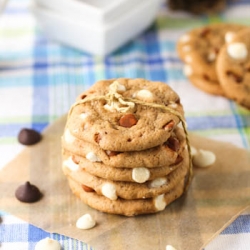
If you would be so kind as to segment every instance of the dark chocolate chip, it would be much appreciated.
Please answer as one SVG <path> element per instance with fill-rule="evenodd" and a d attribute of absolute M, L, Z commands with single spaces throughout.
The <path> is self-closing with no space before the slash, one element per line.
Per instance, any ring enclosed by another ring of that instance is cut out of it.
<path fill-rule="evenodd" d="M 226 74 L 227 76 L 232 78 L 236 83 L 241 83 L 243 80 L 243 78 L 237 74 L 231 71 L 227 71 Z"/>
<path fill-rule="evenodd" d="M 82 187 L 85 192 L 94 192 L 96 191 L 92 188 L 83 184 L 82 183 Z"/>
<path fill-rule="evenodd" d="M 178 152 L 180 148 L 180 144 L 179 140 L 175 137 L 173 137 L 171 136 L 165 143 L 165 145 L 169 147 L 171 149 L 176 152 Z"/>
<path fill-rule="evenodd" d="M 39 189 L 34 185 L 30 184 L 31 183 L 27 181 L 25 184 L 19 186 L 16 191 L 15 194 L 16 197 L 19 201 L 27 203 L 30 203 L 38 201 L 42 196 L 42 195 Z"/>
<path fill-rule="evenodd" d="M 42 138 L 40 133 L 35 130 L 26 128 L 24 128 L 19 132 L 18 136 L 18 140 L 21 144 L 26 145 L 32 145 L 38 143 L 41 139 Z"/>

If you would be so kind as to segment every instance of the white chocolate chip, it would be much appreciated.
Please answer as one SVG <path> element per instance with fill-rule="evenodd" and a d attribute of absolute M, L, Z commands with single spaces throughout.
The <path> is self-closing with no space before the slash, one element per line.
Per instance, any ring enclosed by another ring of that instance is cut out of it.
<path fill-rule="evenodd" d="M 170 107 L 174 109 L 176 109 L 178 106 L 176 102 L 170 101 L 168 105 Z"/>
<path fill-rule="evenodd" d="M 80 229 L 89 229 L 93 228 L 96 224 L 95 220 L 94 220 L 90 214 L 86 214 L 82 216 L 77 220 L 76 225 L 76 227 Z"/>
<path fill-rule="evenodd" d="M 88 114 L 86 113 L 82 113 L 79 115 L 80 119 L 85 120 L 88 116 Z"/>
<path fill-rule="evenodd" d="M 185 34 L 181 36 L 179 41 L 183 43 L 186 43 L 190 41 L 191 37 L 189 34 Z"/>
<path fill-rule="evenodd" d="M 191 155 L 192 157 L 196 155 L 197 153 L 197 149 L 195 147 L 191 146 L 190 147 Z"/>
<path fill-rule="evenodd" d="M 166 250 L 177 250 L 171 245 L 166 245 Z"/>
<path fill-rule="evenodd" d="M 119 83 L 117 86 L 117 91 L 118 93 L 122 93 L 126 91 L 126 87 L 123 85 Z"/>
<path fill-rule="evenodd" d="M 191 51 L 191 46 L 189 45 L 184 45 L 182 48 L 183 53 L 184 52 L 188 52 Z"/>
<path fill-rule="evenodd" d="M 193 60 L 193 58 L 189 55 L 188 55 L 184 57 L 184 61 L 187 63 L 191 63 Z"/>
<path fill-rule="evenodd" d="M 60 250 L 61 248 L 60 243 L 57 241 L 47 237 L 47 238 L 41 240 L 36 244 L 35 249 L 36 250 Z"/>
<path fill-rule="evenodd" d="M 226 33 L 225 36 L 225 42 L 228 43 L 232 42 L 233 38 L 234 38 L 235 34 L 234 32 L 230 32 L 230 31 Z"/>
<path fill-rule="evenodd" d="M 237 60 L 238 59 L 246 59 L 247 55 L 248 55 L 248 51 L 246 45 L 243 43 L 232 43 L 228 45 L 227 50 L 228 53 L 232 58 Z"/>
<path fill-rule="evenodd" d="M 92 162 L 101 162 L 101 160 L 94 152 L 90 152 L 86 155 L 86 159 L 87 159 Z"/>
<path fill-rule="evenodd" d="M 148 180 L 150 176 L 150 171 L 146 168 L 142 167 L 140 168 L 133 168 L 132 173 L 132 178 L 135 182 L 139 183 L 143 183 Z"/>
<path fill-rule="evenodd" d="M 164 210 L 166 206 L 165 196 L 166 195 L 162 194 L 154 198 L 154 202 L 155 208 L 159 211 L 160 211 Z"/>
<path fill-rule="evenodd" d="M 200 149 L 200 151 L 199 149 L 195 155 L 194 154 L 193 160 L 193 164 L 198 167 L 206 167 L 210 166 L 215 162 L 216 158 L 215 154 L 213 152 Z"/>
<path fill-rule="evenodd" d="M 70 169 L 72 171 L 77 171 L 79 169 L 79 165 L 75 163 L 72 159 L 72 157 L 69 157 L 68 159 L 63 162 L 63 165 Z"/>
<path fill-rule="evenodd" d="M 164 177 L 160 177 L 158 178 L 157 178 L 150 182 L 149 186 L 152 188 L 155 188 L 160 187 L 165 184 L 167 183 L 167 179 Z"/>
<path fill-rule="evenodd" d="M 141 90 L 136 93 L 136 97 L 139 99 L 146 100 L 151 100 L 153 99 L 153 95 L 151 91 L 144 89 Z"/>
<path fill-rule="evenodd" d="M 215 61 L 216 57 L 216 53 L 214 52 L 210 52 L 208 55 L 207 61 L 208 60 L 210 62 L 211 62 Z"/>
<path fill-rule="evenodd" d="M 191 66 L 189 64 L 185 64 L 183 68 L 183 74 L 188 77 L 189 75 L 190 77 L 193 73 L 193 70 Z"/>
<path fill-rule="evenodd" d="M 70 133 L 69 129 L 66 129 L 64 133 L 64 140 L 68 143 L 70 144 L 74 143 L 75 139 L 75 137 Z"/>
<path fill-rule="evenodd" d="M 106 183 L 102 185 L 101 191 L 103 195 L 111 200 L 117 200 L 116 187 L 112 184 L 110 183 Z"/>

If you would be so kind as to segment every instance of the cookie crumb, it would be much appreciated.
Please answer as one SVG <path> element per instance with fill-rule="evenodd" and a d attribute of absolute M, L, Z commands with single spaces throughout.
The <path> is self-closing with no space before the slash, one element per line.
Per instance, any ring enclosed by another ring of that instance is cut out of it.
<path fill-rule="evenodd" d="M 76 227 L 80 229 L 89 229 L 93 228 L 96 224 L 95 220 L 93 218 L 90 214 L 85 214 L 79 218 L 76 223 Z"/>

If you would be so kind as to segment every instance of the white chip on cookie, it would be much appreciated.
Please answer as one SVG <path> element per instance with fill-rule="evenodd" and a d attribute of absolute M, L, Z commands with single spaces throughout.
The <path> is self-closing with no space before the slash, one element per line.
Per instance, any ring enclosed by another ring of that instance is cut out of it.
<path fill-rule="evenodd" d="M 185 34 L 181 36 L 179 40 L 181 43 L 186 43 L 190 41 L 191 40 L 191 36 L 189 34 Z"/>
<path fill-rule="evenodd" d="M 191 51 L 191 46 L 189 45 L 184 45 L 182 48 L 183 53 L 184 52 L 188 52 Z"/>
<path fill-rule="evenodd" d="M 225 42 L 228 43 L 232 42 L 235 35 L 235 33 L 230 31 L 228 31 L 225 35 Z"/>
<path fill-rule="evenodd" d="M 82 113 L 79 115 L 80 119 L 85 120 L 88 116 L 88 114 L 86 113 Z"/>
<path fill-rule="evenodd" d="M 160 211 L 164 210 L 166 206 L 165 196 L 166 195 L 162 194 L 154 198 L 154 202 L 155 208 L 159 211 Z"/>
<path fill-rule="evenodd" d="M 153 95 L 151 91 L 144 89 L 140 90 L 136 93 L 136 98 L 144 100 L 151 100 L 152 102 L 153 96 Z"/>
<path fill-rule="evenodd" d="M 120 93 L 122 93 L 126 91 L 126 87 L 124 85 L 120 84 L 118 84 L 117 88 L 117 92 Z"/>
<path fill-rule="evenodd" d="M 216 57 L 216 53 L 214 52 L 210 52 L 208 55 L 207 59 L 210 63 L 211 62 L 215 61 Z"/>
<path fill-rule="evenodd" d="M 94 220 L 90 214 L 85 214 L 79 218 L 76 223 L 76 227 L 80 229 L 89 229 L 93 228 L 96 224 L 95 220 Z"/>
<path fill-rule="evenodd" d="M 133 168 L 132 173 L 132 178 L 135 182 L 139 183 L 143 183 L 147 181 L 148 180 L 150 176 L 150 172 L 147 168 L 141 167 L 139 168 Z"/>
<path fill-rule="evenodd" d="M 234 59 L 238 60 L 242 59 L 246 59 L 248 54 L 247 46 L 243 43 L 237 42 L 238 43 L 233 43 L 229 44 L 227 48 L 227 52 L 231 58 L 232 57 Z"/>
<path fill-rule="evenodd" d="M 75 139 L 75 138 L 71 133 L 69 129 L 66 129 L 64 133 L 64 138 L 65 142 L 69 143 L 70 144 L 74 143 Z"/>
<path fill-rule="evenodd" d="M 155 179 L 150 182 L 149 186 L 152 188 L 156 188 L 161 187 L 161 186 L 166 184 L 167 183 L 167 179 L 164 177 L 159 177 Z"/>
<path fill-rule="evenodd" d="M 215 154 L 213 152 L 205 150 L 200 149 L 200 150 L 196 151 L 198 152 L 193 156 L 193 164 L 198 167 L 206 167 L 210 166 L 215 163 L 216 158 Z"/>
<path fill-rule="evenodd" d="M 191 63 L 193 60 L 193 58 L 189 55 L 188 55 L 184 57 L 184 61 L 187 63 Z"/>
<path fill-rule="evenodd" d="M 61 248 L 60 243 L 57 241 L 47 237 L 47 238 L 41 240 L 36 244 L 35 249 L 36 250 L 60 250 Z"/>
<path fill-rule="evenodd" d="M 79 170 L 79 164 L 77 164 L 72 160 L 72 156 L 70 157 L 66 160 L 63 161 L 63 165 L 70 169 L 71 171 L 75 171 Z"/>
<path fill-rule="evenodd" d="M 106 183 L 102 185 L 101 191 L 103 195 L 111 200 L 117 200 L 117 198 L 118 198 L 116 193 L 116 189 L 115 185 L 114 185 L 111 183 Z"/>
<path fill-rule="evenodd" d="M 191 66 L 192 65 L 186 64 L 185 64 L 183 68 L 183 74 L 188 77 L 189 75 L 190 77 L 193 73 L 193 70 Z"/>
<path fill-rule="evenodd" d="M 87 159 L 92 162 L 101 162 L 101 160 L 94 152 L 90 152 L 86 155 L 86 159 Z"/>

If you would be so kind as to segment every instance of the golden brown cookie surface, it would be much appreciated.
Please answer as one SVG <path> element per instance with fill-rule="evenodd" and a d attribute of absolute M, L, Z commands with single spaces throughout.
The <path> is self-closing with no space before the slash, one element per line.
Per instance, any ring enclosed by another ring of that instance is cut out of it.
<path fill-rule="evenodd" d="M 226 44 L 222 49 L 218 58 L 217 67 L 217 71 L 220 82 L 223 89 L 228 97 L 234 100 L 239 104 L 249 109 L 250 109 L 250 28 L 246 28 L 235 35 L 230 43 Z"/>

